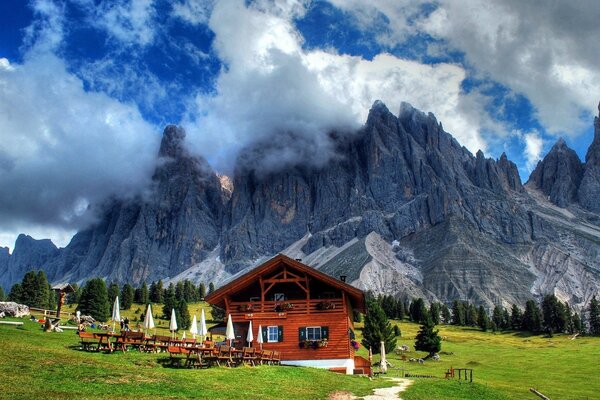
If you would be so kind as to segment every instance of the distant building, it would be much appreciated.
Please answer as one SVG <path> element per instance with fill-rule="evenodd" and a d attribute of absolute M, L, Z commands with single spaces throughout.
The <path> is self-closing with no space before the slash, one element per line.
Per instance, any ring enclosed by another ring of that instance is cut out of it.
<path fill-rule="evenodd" d="M 338 372 L 354 373 L 355 365 L 364 366 L 366 359 L 359 357 L 355 360 L 355 350 L 352 344 L 354 337 L 353 309 L 365 313 L 365 297 L 362 291 L 300 262 L 283 255 L 279 255 L 225 285 L 206 297 L 207 301 L 226 310 L 226 315 L 231 314 L 235 329 L 238 346 L 243 344 L 246 338 L 250 320 L 253 325 L 253 334 L 256 339 L 259 324 L 262 328 L 263 340 L 263 348 L 281 352 L 282 364 L 325 368 Z"/>

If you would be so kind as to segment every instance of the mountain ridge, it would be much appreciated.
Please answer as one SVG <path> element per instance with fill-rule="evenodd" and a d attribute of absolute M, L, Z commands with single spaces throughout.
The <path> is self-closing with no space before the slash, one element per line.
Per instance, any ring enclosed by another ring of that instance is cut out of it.
<path fill-rule="evenodd" d="M 343 272 L 351 277 L 353 284 L 364 289 L 444 301 L 463 299 L 490 306 L 497 304 L 523 304 L 530 297 L 552 291 L 576 305 L 585 303 L 600 288 L 600 226 L 597 211 L 586 202 L 594 195 L 600 175 L 600 121 L 595 117 L 595 137 L 584 163 L 560 140 L 538 165 L 526 185 L 522 185 L 516 165 L 503 154 L 496 160 L 485 157 L 481 150 L 474 155 L 456 141 L 435 118 L 403 102 L 397 117 L 382 102 L 375 102 L 362 129 L 352 134 L 332 132 L 328 138 L 335 152 L 322 166 L 288 162 L 271 170 L 259 166 L 264 154 L 277 155 L 277 144 L 260 143 L 242 152 L 233 176 L 233 188 L 210 168 L 205 159 L 190 154 L 185 147 L 185 132 L 177 126 L 165 127 L 150 195 L 127 201 L 113 200 L 103 207 L 99 224 L 76 234 L 70 244 L 41 265 L 52 280 L 81 281 L 93 275 L 135 284 L 160 278 L 225 281 L 282 251 L 334 276 Z M 561 271 L 562 275 L 553 278 L 553 271 Z M 0 273 L 4 256 L 0 252 Z"/>

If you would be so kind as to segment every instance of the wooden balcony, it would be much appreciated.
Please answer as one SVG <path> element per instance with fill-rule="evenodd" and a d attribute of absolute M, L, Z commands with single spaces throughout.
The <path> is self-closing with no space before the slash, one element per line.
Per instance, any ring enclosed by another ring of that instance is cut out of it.
<path fill-rule="evenodd" d="M 326 314 L 336 314 L 345 313 L 345 302 L 343 298 L 337 298 L 335 299 L 304 299 L 280 301 L 248 302 L 228 302 L 227 312 L 230 313 L 233 319 L 238 320 L 260 318 L 270 318 L 277 319 L 285 318 L 289 315 Z"/>

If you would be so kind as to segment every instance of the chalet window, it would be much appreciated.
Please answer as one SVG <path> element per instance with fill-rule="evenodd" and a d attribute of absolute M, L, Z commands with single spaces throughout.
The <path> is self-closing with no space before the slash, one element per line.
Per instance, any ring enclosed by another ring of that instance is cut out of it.
<path fill-rule="evenodd" d="M 270 343 L 275 342 L 282 342 L 283 340 L 283 326 L 268 326 L 265 332 L 266 332 L 266 341 Z"/>
<path fill-rule="evenodd" d="M 309 340 L 321 340 L 321 328 L 320 326 L 318 327 L 306 327 L 306 339 Z"/>
<path fill-rule="evenodd" d="M 307 340 L 311 341 L 316 340 L 329 339 L 329 328 L 326 326 L 319 326 L 315 327 L 299 327 L 299 341 L 303 341 Z"/>
<path fill-rule="evenodd" d="M 274 301 L 284 301 L 285 299 L 285 294 L 283 293 L 275 293 L 274 296 Z"/>

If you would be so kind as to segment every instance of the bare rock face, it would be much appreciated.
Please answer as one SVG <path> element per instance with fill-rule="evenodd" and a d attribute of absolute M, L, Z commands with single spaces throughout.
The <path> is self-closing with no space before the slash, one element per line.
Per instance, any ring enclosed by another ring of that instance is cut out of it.
<path fill-rule="evenodd" d="M 223 195 L 218 178 L 204 159 L 190 155 L 185 146 L 185 131 L 177 126 L 168 126 L 164 131 L 159 153 L 158 165 L 153 177 L 153 186 L 150 192 L 137 198 L 128 200 L 112 200 L 99 207 L 100 222 L 86 230 L 77 233 L 58 258 L 47 264 L 52 277 L 66 276 L 71 281 L 83 280 L 93 276 L 101 276 L 114 281 L 137 284 L 176 275 L 190 266 L 203 260 L 219 243 L 223 203 Z"/>
<path fill-rule="evenodd" d="M 28 235 L 20 234 L 16 240 L 14 250 L 12 254 L 8 255 L 8 248 L 3 248 L 0 253 L 0 284 L 8 290 L 12 284 L 20 280 L 28 270 L 41 269 L 50 261 L 54 259 L 59 255 L 59 251 L 55 245 L 48 239 L 37 240 Z M 4 262 L 4 270 L 1 269 Z"/>
<path fill-rule="evenodd" d="M 4 313 L 4 316 L 21 318 L 30 314 L 29 307 L 26 305 L 20 304 L 13 302 L 0 302 L 0 314 Z"/>
<path fill-rule="evenodd" d="M 585 208 L 596 213 L 600 213 L 600 118 L 596 117 L 594 121 L 594 126 L 595 130 L 594 135 L 594 139 L 586 155 L 586 162 L 584 168 L 583 178 L 578 192 L 580 204 Z"/>
<path fill-rule="evenodd" d="M 286 140 L 307 140 L 290 133 L 254 144 L 240 154 L 232 181 L 214 173 L 204 159 L 192 155 L 185 149 L 185 131 L 173 125 L 165 128 L 151 190 L 132 200 L 114 199 L 98 206 L 99 223 L 75 235 L 70 244 L 45 260 L 38 258 L 51 280 L 81 281 L 95 276 L 136 284 L 166 278 L 211 280 L 218 284 L 282 251 L 333 276 L 346 275 L 351 283 L 363 289 L 405 297 L 422 297 L 438 301 L 467 300 L 492 307 L 497 304 L 524 304 L 527 299 L 553 292 L 573 305 L 583 306 L 600 287 L 600 214 L 596 214 L 600 172 L 600 121 L 595 120 L 596 136 L 583 166 L 573 151 L 560 140 L 538 167 L 524 188 L 515 165 L 503 154 L 497 161 L 479 152 L 474 155 L 456 141 L 434 117 L 403 103 L 396 117 L 382 102 L 375 102 L 363 128 L 355 132 L 330 132 L 320 149 L 290 156 L 285 151 Z M 10 254 L 8 265 L 24 273 L 23 263 L 14 264 Z M 0 270 L 6 257 L 0 248 Z M 11 275 L 11 284 L 23 276 Z M 588 211 L 576 206 L 578 200 Z"/>
<path fill-rule="evenodd" d="M 562 139 L 559 140 L 541 162 L 540 161 L 531 175 L 528 184 L 546 194 L 552 202 L 560 207 L 566 207 L 570 204 L 577 201 L 577 194 L 583 173 L 583 168 L 580 160 L 574 150 L 570 149 Z"/>

